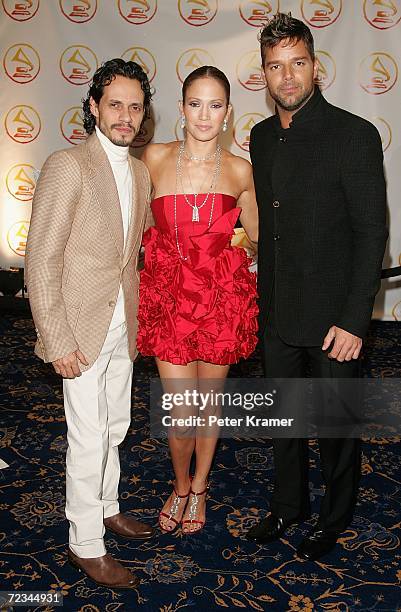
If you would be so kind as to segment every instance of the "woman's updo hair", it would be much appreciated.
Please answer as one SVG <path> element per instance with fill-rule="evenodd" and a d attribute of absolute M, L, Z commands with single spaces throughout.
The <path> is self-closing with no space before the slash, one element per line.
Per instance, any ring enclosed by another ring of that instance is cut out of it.
<path fill-rule="evenodd" d="M 183 83 L 182 90 L 182 94 L 183 102 L 185 102 L 186 93 L 189 86 L 196 80 L 200 78 L 210 77 L 215 79 L 219 81 L 222 85 L 225 91 L 228 106 L 230 99 L 230 84 L 225 74 L 219 69 L 217 67 L 204 65 L 198 68 L 191 72 L 185 79 Z"/>

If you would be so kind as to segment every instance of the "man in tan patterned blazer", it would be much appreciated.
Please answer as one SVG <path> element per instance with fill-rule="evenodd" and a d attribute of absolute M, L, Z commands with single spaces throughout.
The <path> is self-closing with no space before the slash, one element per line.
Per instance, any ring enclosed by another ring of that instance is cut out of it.
<path fill-rule="evenodd" d="M 66 515 L 70 523 L 68 560 L 99 584 L 116 588 L 134 588 L 139 579 L 106 553 L 103 538 L 105 529 L 129 538 L 146 539 L 153 535 L 153 529 L 119 512 L 118 491 L 120 472 L 118 449 L 129 427 L 132 371 L 132 361 L 137 356 L 136 344 L 138 285 L 137 261 L 142 235 L 149 222 L 150 179 L 144 164 L 129 155 L 129 148 L 149 110 L 151 96 L 148 78 L 138 63 L 115 59 L 107 62 L 96 72 L 83 107 L 85 128 L 90 136 L 84 144 L 51 154 L 44 165 L 36 188 L 27 247 L 26 270 L 30 302 L 37 333 L 36 354 L 46 362 L 51 362 L 63 379 L 64 402 L 68 433 L 68 447 L 66 463 Z"/>

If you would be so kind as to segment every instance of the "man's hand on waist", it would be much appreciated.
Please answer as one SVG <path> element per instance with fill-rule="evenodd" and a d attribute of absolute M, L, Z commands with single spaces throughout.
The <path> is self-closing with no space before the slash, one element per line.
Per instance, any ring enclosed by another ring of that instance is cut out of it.
<path fill-rule="evenodd" d="M 328 356 L 330 358 L 335 359 L 340 362 L 347 361 L 351 361 L 351 359 L 358 359 L 362 346 L 362 339 L 341 328 L 333 325 L 329 330 L 324 340 L 322 347 L 323 351 L 327 350 L 333 341 L 334 340 L 333 346 Z"/>
<path fill-rule="evenodd" d="M 63 378 L 67 378 L 72 379 L 81 375 L 79 364 L 80 361 L 84 365 L 88 365 L 88 362 L 85 357 L 79 349 L 61 358 L 54 361 L 53 366 L 57 374 L 60 374 Z"/>

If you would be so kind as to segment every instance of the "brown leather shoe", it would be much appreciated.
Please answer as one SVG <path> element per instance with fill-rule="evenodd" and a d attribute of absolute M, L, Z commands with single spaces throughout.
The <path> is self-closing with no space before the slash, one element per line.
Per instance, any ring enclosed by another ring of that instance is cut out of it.
<path fill-rule="evenodd" d="M 134 589 L 140 582 L 139 578 L 122 565 L 109 554 L 100 557 L 92 558 L 81 558 L 77 556 L 70 550 L 68 552 L 68 559 L 71 564 L 80 571 L 84 572 L 88 577 L 99 585 L 115 589 Z"/>
<path fill-rule="evenodd" d="M 118 535 L 131 539 L 139 539 L 143 540 L 150 539 L 154 534 L 153 528 L 129 516 L 128 516 L 121 513 L 104 519 L 104 526 L 110 531 Z"/>

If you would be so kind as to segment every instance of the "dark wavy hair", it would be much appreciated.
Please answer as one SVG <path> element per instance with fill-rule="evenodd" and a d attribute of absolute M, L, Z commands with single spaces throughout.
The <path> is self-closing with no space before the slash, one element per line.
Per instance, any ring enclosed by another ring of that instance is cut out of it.
<path fill-rule="evenodd" d="M 90 110 L 90 97 L 98 104 L 104 92 L 104 87 L 110 84 L 116 76 L 122 76 L 139 81 L 141 88 L 144 93 L 144 120 L 149 117 L 151 99 L 152 95 L 148 78 L 145 72 L 138 63 L 131 61 L 124 61 L 121 57 L 105 61 L 95 73 L 86 98 L 82 100 L 84 119 L 84 128 L 89 135 L 94 132 L 96 123 L 95 119 Z"/>
<path fill-rule="evenodd" d="M 196 80 L 199 78 L 210 77 L 215 79 L 219 81 L 222 85 L 225 91 L 226 96 L 227 100 L 227 105 L 229 104 L 230 96 L 230 84 L 225 74 L 219 69 L 217 67 L 205 65 L 197 68 L 189 74 L 188 74 L 183 83 L 182 88 L 182 98 L 185 103 L 185 98 L 188 87 Z"/>
<path fill-rule="evenodd" d="M 307 25 L 301 21 L 291 16 L 291 13 L 281 13 L 279 12 L 270 19 L 261 31 L 258 37 L 260 44 L 262 66 L 264 66 L 266 49 L 274 47 L 284 40 L 288 40 L 296 42 L 303 41 L 313 61 L 315 59 L 313 35 Z"/>

